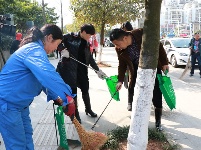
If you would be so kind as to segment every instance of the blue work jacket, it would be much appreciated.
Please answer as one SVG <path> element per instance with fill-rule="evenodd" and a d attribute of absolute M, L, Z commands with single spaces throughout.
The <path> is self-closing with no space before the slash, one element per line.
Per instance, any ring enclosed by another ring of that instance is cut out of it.
<path fill-rule="evenodd" d="M 14 53 L 11 56 L 8 60 L 0 73 L 0 106 L 7 102 L 8 107 L 13 108 L 23 108 L 29 106 L 32 101 L 33 101 L 34 97 L 40 94 L 42 90 L 47 94 L 47 101 L 55 100 L 59 97 L 64 101 L 63 105 L 69 104 L 66 96 L 66 94 L 72 97 L 76 96 L 72 92 L 70 86 L 65 83 L 60 76 L 55 70 L 54 66 L 50 63 L 43 45 L 42 41 L 38 40 L 40 41 L 30 43 L 25 45 L 20 48 Z"/>

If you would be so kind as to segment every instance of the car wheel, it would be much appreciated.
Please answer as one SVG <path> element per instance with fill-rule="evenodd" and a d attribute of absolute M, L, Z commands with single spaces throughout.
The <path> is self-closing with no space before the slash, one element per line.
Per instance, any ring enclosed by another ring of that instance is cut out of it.
<path fill-rule="evenodd" d="M 175 56 L 173 55 L 172 54 L 171 61 L 171 65 L 176 68 L 177 67 L 178 67 L 177 61 Z"/>

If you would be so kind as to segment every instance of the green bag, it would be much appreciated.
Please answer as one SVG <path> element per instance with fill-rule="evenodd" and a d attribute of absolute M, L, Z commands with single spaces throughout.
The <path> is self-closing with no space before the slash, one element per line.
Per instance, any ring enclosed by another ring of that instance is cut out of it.
<path fill-rule="evenodd" d="M 164 76 L 160 74 L 157 74 L 157 76 L 159 83 L 159 87 L 167 104 L 171 110 L 174 108 L 176 108 L 176 98 L 174 90 L 172 84 L 171 80 L 169 76 L 167 76 L 167 72 L 166 71 Z"/>
<path fill-rule="evenodd" d="M 60 138 L 60 147 L 64 148 L 65 150 L 69 150 L 68 144 L 67 140 L 65 127 L 64 120 L 64 115 L 63 111 L 62 106 L 58 106 L 60 107 L 57 107 L 57 111 L 56 115 L 55 113 L 57 122 Z"/>
<path fill-rule="evenodd" d="M 106 82 L 110 93 L 112 98 L 116 100 L 116 101 L 120 101 L 119 97 L 119 93 L 120 92 L 116 91 L 116 87 L 118 80 L 118 78 L 116 74 L 115 76 L 111 76 L 107 78 L 106 77 Z"/>

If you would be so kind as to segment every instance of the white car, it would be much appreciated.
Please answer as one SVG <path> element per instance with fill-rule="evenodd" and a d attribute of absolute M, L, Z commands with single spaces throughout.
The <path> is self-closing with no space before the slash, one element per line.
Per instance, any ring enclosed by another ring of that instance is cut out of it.
<path fill-rule="evenodd" d="M 189 38 L 171 38 L 167 39 L 163 39 L 159 41 L 162 43 L 167 54 L 168 59 L 172 66 L 174 67 L 178 67 L 180 65 L 185 65 L 187 64 L 190 53 L 189 44 L 191 39 Z"/>

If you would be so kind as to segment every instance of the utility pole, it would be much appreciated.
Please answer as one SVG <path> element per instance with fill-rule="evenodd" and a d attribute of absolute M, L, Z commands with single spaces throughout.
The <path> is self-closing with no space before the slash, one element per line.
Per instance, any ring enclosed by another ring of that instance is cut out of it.
<path fill-rule="evenodd" d="M 63 17 L 62 4 L 62 0 L 60 0 L 61 6 L 61 28 L 63 34 Z"/>
<path fill-rule="evenodd" d="M 44 0 L 42 0 L 42 4 L 43 16 L 43 20 L 46 25 L 46 21 L 45 10 Z"/>

